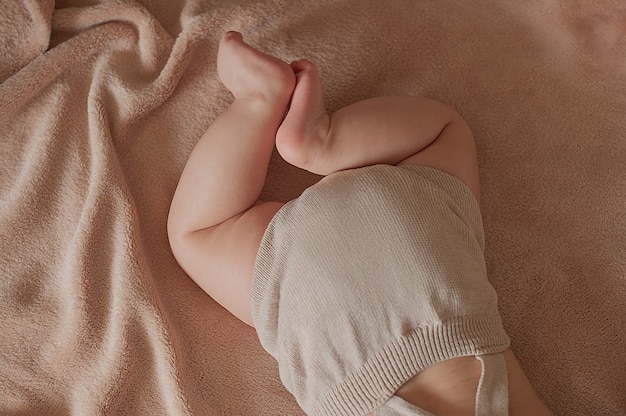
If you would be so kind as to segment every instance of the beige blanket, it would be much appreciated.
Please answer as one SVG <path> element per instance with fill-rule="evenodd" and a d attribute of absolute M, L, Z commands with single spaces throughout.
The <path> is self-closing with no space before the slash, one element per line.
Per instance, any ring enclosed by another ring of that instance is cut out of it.
<path fill-rule="evenodd" d="M 478 141 L 489 274 L 500 297 L 500 308 L 516 353 L 541 397 L 559 415 L 626 415 L 626 117 L 626 7 L 621 0 L 485 0 L 387 0 L 123 0 L 4 0 L 0 8 L 0 356 L 0 414 L 93 415 L 97 414 L 300 415 L 297 405 L 278 380 L 276 364 L 261 348 L 254 332 L 217 305 L 186 277 L 170 254 L 165 228 L 169 203 L 184 163 L 197 139 L 231 98 L 215 76 L 216 43 L 226 29 L 241 30 L 252 44 L 287 61 L 306 56 L 320 65 L 331 110 L 365 97 L 386 94 L 421 94 L 449 103 L 468 120 Z M 317 178 L 286 166 L 275 157 L 265 198 L 290 199 Z"/>

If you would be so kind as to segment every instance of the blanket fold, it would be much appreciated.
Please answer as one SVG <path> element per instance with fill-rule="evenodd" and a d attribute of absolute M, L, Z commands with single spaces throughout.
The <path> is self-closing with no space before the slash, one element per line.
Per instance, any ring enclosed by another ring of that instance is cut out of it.
<path fill-rule="evenodd" d="M 5 2 L 0 11 L 0 21 L 2 25 L 0 40 L 0 83 L 21 69 L 38 56 L 44 53 L 49 45 L 51 30 L 51 18 L 55 0 L 25 0 L 20 2 Z"/>

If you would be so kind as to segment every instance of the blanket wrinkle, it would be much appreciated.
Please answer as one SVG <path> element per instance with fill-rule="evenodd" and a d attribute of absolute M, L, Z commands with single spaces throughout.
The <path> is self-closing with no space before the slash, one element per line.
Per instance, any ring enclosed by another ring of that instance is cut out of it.
<path fill-rule="evenodd" d="M 188 410 L 180 390 L 164 325 L 146 287 L 150 276 L 137 265 L 142 255 L 132 241 L 139 238 L 132 199 L 125 187 L 125 179 L 119 168 L 107 116 L 116 105 L 105 92 L 106 78 L 98 68 L 106 61 L 97 59 L 110 45 L 131 48 L 135 34 L 115 25 L 99 26 L 58 46 L 65 54 L 52 52 L 41 57 L 37 63 L 19 74 L 26 82 L 39 81 L 28 97 L 16 82 L 2 86 L 25 97 L 17 119 L 29 114 L 35 123 L 26 128 L 4 123 L 2 132 L 5 139 L 12 137 L 18 139 L 2 146 L 3 160 L 27 163 L 14 165 L 20 179 L 11 189 L 9 199 L 2 198 L 3 223 L 7 221 L 4 231 L 20 230 L 11 236 L 20 237 L 9 246 L 3 238 L 3 253 L 9 254 L 17 244 L 28 250 L 40 266 L 36 269 L 17 267 L 3 270 L 5 275 L 3 297 L 8 303 L 29 306 L 28 311 L 16 309 L 4 333 L 18 332 L 48 340 L 35 349 L 12 349 L 11 364 L 4 368 L 9 378 L 27 383 L 28 374 L 17 371 L 20 361 L 32 359 L 39 363 L 38 373 L 52 385 L 61 385 L 60 391 L 75 392 L 64 399 L 64 408 L 84 414 L 155 411 L 160 408 L 167 414 L 187 414 Z M 30 398 L 20 399 L 12 389 L 8 394 L 7 405 L 35 406 Z M 27 325 L 33 313 L 48 318 L 35 327 Z M 36 398 L 50 394 L 44 386 L 31 387 Z M 76 65 L 91 64 L 93 76 L 80 70 L 72 72 Z M 56 77 L 37 76 L 51 67 Z M 27 278 L 44 285 L 22 285 Z M 45 236 L 57 236 L 60 240 L 46 242 Z M 155 374 L 153 378 L 146 378 L 139 383 L 142 374 Z M 88 50 L 87 59 L 80 53 L 80 47 Z M 31 71 L 30 78 L 24 75 L 27 70 Z M 47 262 L 37 259 L 43 255 Z"/>
<path fill-rule="evenodd" d="M 371 95 L 422 94 L 448 103 L 467 119 L 478 142 L 488 274 L 498 293 L 499 307 L 514 350 L 538 394 L 557 415 L 626 415 L 625 303 L 626 185 L 625 156 L 626 65 L 625 10 L 622 0 L 596 2 L 565 0 L 519 2 L 514 0 L 416 2 L 412 0 L 360 0 L 321 1 L 289 0 L 6 0 L 0 8 L 0 372 L 0 414 L 97 415 L 132 414 L 204 415 L 301 415 L 301 410 L 279 381 L 275 362 L 261 349 L 254 331 L 236 320 L 199 289 L 176 264 L 169 248 L 165 226 L 171 198 L 186 160 L 199 137 L 232 99 L 216 77 L 215 58 L 219 39 L 225 30 L 241 30 L 253 46 L 288 61 L 306 57 L 319 64 L 331 111 Z M 320 178 L 288 166 L 274 155 L 263 198 L 286 201 Z"/>
<path fill-rule="evenodd" d="M 53 30 L 66 31 L 74 35 L 72 39 L 80 35 L 87 35 L 97 37 L 109 37 L 114 33 L 116 37 L 125 41 L 112 48 L 114 42 L 106 42 L 104 47 L 109 51 L 98 58 L 99 64 L 93 78 L 92 93 L 99 98 L 107 93 L 101 90 L 107 90 L 110 96 L 108 101 L 112 110 L 105 112 L 112 116 L 111 124 L 114 137 L 124 137 L 123 129 L 128 125 L 163 102 L 172 92 L 180 75 L 172 72 L 176 70 L 177 62 L 172 63 L 172 59 L 181 56 L 172 54 L 174 41 L 171 37 L 145 8 L 138 4 L 119 1 L 113 1 L 90 7 L 58 9 L 53 16 Z M 102 29 L 102 35 L 94 35 L 94 29 L 104 25 L 117 26 L 115 32 L 112 27 Z M 136 35 L 117 33 L 131 29 Z M 93 41 L 81 40 L 82 44 L 91 45 Z"/>
<path fill-rule="evenodd" d="M 55 0 L 24 0 L 4 2 L 0 8 L 0 24 L 2 28 L 0 40 L 0 82 L 4 81 L 35 58 L 45 52 L 49 45 L 51 30 L 51 18 Z"/>
<path fill-rule="evenodd" d="M 128 24 L 136 30 L 138 34 L 137 51 L 140 57 L 140 64 L 143 70 L 151 71 L 160 66 L 160 59 L 167 58 L 172 42 L 172 38 L 147 10 L 139 4 L 131 3 L 121 0 L 114 0 L 87 7 L 76 7 L 56 9 L 53 15 L 52 24 L 52 30 L 60 32 L 68 32 L 74 35 L 97 26 L 112 23 L 123 23 Z"/>

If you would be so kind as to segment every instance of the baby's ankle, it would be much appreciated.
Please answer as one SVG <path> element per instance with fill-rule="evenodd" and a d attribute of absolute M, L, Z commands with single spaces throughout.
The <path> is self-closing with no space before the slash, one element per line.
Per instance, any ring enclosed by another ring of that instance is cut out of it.
<path fill-rule="evenodd" d="M 295 78 L 288 76 L 292 74 L 286 74 L 276 69 L 273 73 L 267 74 L 259 73 L 241 74 L 246 78 L 246 82 L 240 84 L 235 87 L 229 88 L 236 100 L 246 100 L 262 102 L 269 106 L 278 106 L 284 115 L 287 110 L 295 84 Z"/>
<path fill-rule="evenodd" d="M 274 87 L 266 86 L 257 90 L 253 89 L 235 91 L 231 90 L 232 93 L 236 101 L 253 103 L 261 105 L 267 108 L 271 108 L 281 112 L 283 116 L 287 109 L 289 104 L 289 100 L 290 96 L 288 88 L 282 88 L 278 85 Z"/>

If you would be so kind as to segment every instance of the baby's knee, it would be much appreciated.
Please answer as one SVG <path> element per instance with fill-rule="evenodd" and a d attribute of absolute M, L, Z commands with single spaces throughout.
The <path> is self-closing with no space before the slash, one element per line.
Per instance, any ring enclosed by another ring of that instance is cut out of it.
<path fill-rule="evenodd" d="M 329 151 L 332 139 L 329 133 L 330 116 L 325 113 L 314 119 L 295 128 L 287 126 L 281 127 L 278 132 L 276 142 L 276 146 L 279 153 L 284 160 L 292 165 L 319 175 L 326 175 L 333 172 L 328 172 L 324 165 L 324 161 Z"/>

